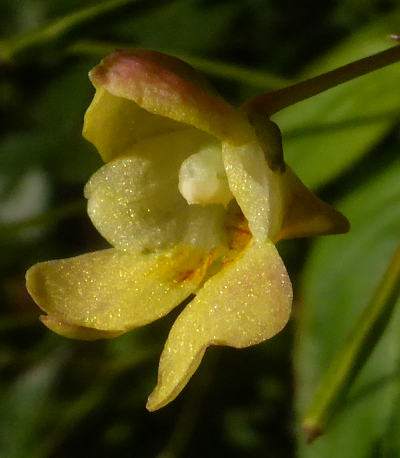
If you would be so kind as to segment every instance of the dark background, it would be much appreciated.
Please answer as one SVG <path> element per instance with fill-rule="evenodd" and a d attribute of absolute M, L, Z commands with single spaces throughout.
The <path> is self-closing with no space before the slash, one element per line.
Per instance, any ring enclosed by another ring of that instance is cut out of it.
<path fill-rule="evenodd" d="M 119 46 L 151 48 L 182 56 L 203 71 L 227 100 L 238 105 L 251 96 L 279 88 L 308 75 L 318 74 L 391 46 L 388 34 L 400 31 L 400 11 L 396 0 L 344 0 L 340 2 L 252 0 L 224 1 L 188 0 L 140 3 L 122 14 L 116 13 L 79 29 L 57 41 L 41 43 L 0 62 L 0 299 L 0 456 L 5 458 L 136 457 L 308 457 L 392 457 L 400 455 L 399 379 L 400 333 L 397 313 L 327 435 L 307 448 L 298 422 L 328 361 L 348 333 L 381 276 L 400 237 L 400 163 L 399 158 L 400 68 L 397 64 L 283 111 L 275 119 L 283 130 L 286 158 L 302 179 L 322 197 L 335 204 L 348 216 L 354 229 L 347 235 L 280 243 L 279 247 L 295 286 L 295 316 L 283 332 L 266 343 L 248 349 L 212 348 L 185 391 L 170 406 L 151 414 L 145 410 L 145 401 L 156 380 L 158 356 L 178 309 L 160 321 L 110 342 L 73 342 L 53 334 L 38 322 L 39 311 L 24 289 L 24 270 L 38 261 L 72 256 L 106 246 L 86 215 L 82 194 L 84 183 L 102 163 L 93 147 L 81 138 L 82 117 L 94 93 L 86 73 L 109 51 Z M 1 53 L 11 45 L 7 40 L 96 2 L 69 0 L 1 0 L 0 9 Z"/>

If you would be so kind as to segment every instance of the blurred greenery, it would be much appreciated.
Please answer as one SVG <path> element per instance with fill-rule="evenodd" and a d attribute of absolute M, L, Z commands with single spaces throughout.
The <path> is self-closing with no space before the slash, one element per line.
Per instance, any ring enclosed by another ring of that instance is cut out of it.
<path fill-rule="evenodd" d="M 399 242 L 400 200 L 400 164 L 398 156 L 399 140 L 396 147 L 391 151 L 394 158 L 390 168 L 379 170 L 378 164 L 372 176 L 347 195 L 339 205 L 340 210 L 352 215 L 352 229 L 349 235 L 318 241 L 315 245 L 307 261 L 303 274 L 303 287 L 306 300 L 299 311 L 298 330 L 295 363 L 299 369 L 297 407 L 301 412 L 307 406 L 317 381 L 338 347 L 348 334 L 357 317 L 368 301 Z M 398 309 L 392 322 L 351 391 L 346 405 L 339 414 L 334 426 L 329 432 L 304 451 L 304 456 L 335 456 L 335 448 L 341 443 L 341 456 L 396 456 L 397 452 L 393 455 L 384 455 L 387 438 L 387 431 L 391 426 L 400 387 L 399 356 L 400 345 L 398 328 L 400 316 Z M 325 280 L 320 282 L 321 272 Z"/>
<path fill-rule="evenodd" d="M 269 342 L 247 349 L 213 348 L 187 388 L 178 399 L 161 411 L 150 414 L 144 409 L 146 397 L 155 383 L 158 357 L 169 328 L 179 310 L 156 323 L 112 341 L 90 343 L 71 341 L 49 333 L 37 320 L 39 312 L 24 289 L 24 271 L 37 261 L 71 256 L 106 246 L 86 217 L 82 192 L 85 181 L 102 164 L 93 147 L 81 138 L 82 118 L 94 92 L 86 73 L 115 45 L 159 49 L 183 57 L 206 74 L 221 94 L 236 105 L 257 94 L 323 72 L 390 46 L 389 34 L 400 30 L 400 13 L 397 0 L 344 0 L 340 2 L 280 2 L 273 0 L 180 0 L 150 2 L 138 1 L 76 28 L 73 34 L 63 34 L 53 43 L 39 44 L 9 61 L 0 60 L 0 246 L 0 295 L 2 303 L 0 326 L 0 456 L 5 458 L 128 457 L 337 457 L 362 458 L 400 456 L 400 351 L 398 310 L 327 434 L 308 447 L 299 425 L 320 377 L 368 301 L 400 239 L 400 135 L 400 63 L 286 109 L 273 117 L 282 129 L 286 159 L 302 179 L 328 201 L 335 204 L 352 221 L 351 233 L 309 241 L 289 241 L 279 246 L 290 271 L 295 291 L 295 316 L 289 326 Z M 0 4 L 1 50 L 20 34 L 36 32 L 83 7 L 99 5 L 96 1 L 58 0 L 3 0 Z"/>

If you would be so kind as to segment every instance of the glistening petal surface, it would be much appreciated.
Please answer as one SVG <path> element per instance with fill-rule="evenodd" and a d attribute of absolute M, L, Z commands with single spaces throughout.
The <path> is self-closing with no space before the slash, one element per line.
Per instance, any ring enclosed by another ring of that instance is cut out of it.
<path fill-rule="evenodd" d="M 214 93 L 204 79 L 191 67 L 178 59 L 152 51 L 137 50 L 139 51 L 118 51 L 106 58 L 90 72 L 90 79 L 96 88 L 103 88 L 111 94 L 131 101 L 151 113 L 193 126 L 217 137 L 235 144 L 241 144 L 249 140 L 253 133 L 245 115 Z"/>
<path fill-rule="evenodd" d="M 160 136 L 140 142 L 130 150 L 128 154 L 111 161 L 94 174 L 86 186 L 85 194 L 88 199 L 88 213 L 97 230 L 116 248 L 133 251 L 151 250 L 171 247 L 180 243 L 187 244 L 195 244 L 209 250 L 223 242 L 224 234 L 223 226 L 224 210 L 222 205 L 201 206 L 188 204 L 179 191 L 179 170 L 184 159 L 205 145 L 212 144 L 221 151 L 219 142 L 210 136 L 198 130 L 190 128 L 186 130 Z"/>
<path fill-rule="evenodd" d="M 88 327 L 74 325 L 51 315 L 40 315 L 40 320 L 47 328 L 56 333 L 67 338 L 90 341 L 102 339 L 109 339 L 116 338 L 125 332 L 123 331 L 106 331 Z"/>
<path fill-rule="evenodd" d="M 269 238 L 273 239 L 275 234 L 279 230 L 282 218 L 282 204 L 279 189 L 279 175 L 270 170 L 265 159 L 264 154 L 260 146 L 257 142 L 252 142 L 245 145 L 238 147 L 233 146 L 227 143 L 222 143 L 222 148 L 223 160 L 230 188 L 243 213 L 248 221 L 250 230 L 257 241 L 264 242 Z"/>
<path fill-rule="evenodd" d="M 76 326 L 104 331 L 125 331 L 151 322 L 163 316 L 187 297 L 198 287 L 211 260 L 211 255 L 201 250 L 188 247 L 177 247 L 167 252 L 155 254 L 134 255 L 114 249 L 103 250 L 67 259 L 50 261 L 36 264 L 27 271 L 27 288 L 35 302 L 46 312 L 60 321 Z"/>
<path fill-rule="evenodd" d="M 147 111 L 131 101 L 122 97 L 118 97 L 111 94 L 100 86 L 96 91 L 95 95 L 85 114 L 83 132 L 83 136 L 95 146 L 104 161 L 107 162 L 123 154 L 136 143 L 144 139 L 162 134 L 188 128 L 188 126 L 168 118 L 151 113 Z"/>
<path fill-rule="evenodd" d="M 159 369 L 158 384 L 149 398 L 147 406 L 148 410 L 155 410 L 162 407 L 175 398 L 186 384 L 199 365 L 207 347 L 211 345 L 226 345 L 239 348 L 246 347 L 264 341 L 279 332 L 288 321 L 292 302 L 292 290 L 291 283 L 281 258 L 272 242 L 268 241 L 262 244 L 252 243 L 235 259 L 224 266 L 220 272 L 208 280 L 195 298 L 184 310 L 173 325 L 161 356 Z"/>

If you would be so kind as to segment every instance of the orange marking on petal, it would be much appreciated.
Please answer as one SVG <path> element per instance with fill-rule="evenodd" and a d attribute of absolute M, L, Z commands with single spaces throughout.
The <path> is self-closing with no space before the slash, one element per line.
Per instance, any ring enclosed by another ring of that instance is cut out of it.
<path fill-rule="evenodd" d="M 239 227 L 233 226 L 227 226 L 227 230 L 229 231 L 230 230 L 244 234 L 251 234 L 251 233 L 248 229 L 244 229 Z"/>
<path fill-rule="evenodd" d="M 252 235 L 248 227 L 248 223 L 243 214 L 239 213 L 231 216 L 229 223 L 226 227 L 227 231 L 228 239 L 228 245 L 231 250 L 236 250 L 240 251 L 246 246 L 251 239 Z"/>
<path fill-rule="evenodd" d="M 196 279 L 201 279 L 205 274 L 207 270 L 217 256 L 217 252 L 219 251 L 215 248 L 204 256 L 200 258 L 197 264 L 197 267 L 188 269 L 178 273 L 177 278 L 174 280 L 179 283 L 182 283 L 186 281 L 192 281 Z"/>

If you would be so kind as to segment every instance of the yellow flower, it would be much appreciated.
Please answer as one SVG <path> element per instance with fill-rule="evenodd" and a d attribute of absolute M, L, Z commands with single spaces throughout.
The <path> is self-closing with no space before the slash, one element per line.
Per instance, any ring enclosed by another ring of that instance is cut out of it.
<path fill-rule="evenodd" d="M 89 215 L 96 228 L 113 247 L 73 258 L 39 263 L 27 272 L 27 287 L 34 300 L 48 314 L 40 318 L 47 327 L 64 336 L 88 340 L 114 337 L 160 318 L 192 294 L 194 298 L 181 313 L 172 328 L 160 359 L 158 383 L 148 400 L 147 409 L 154 410 L 165 405 L 177 396 L 199 365 L 207 347 L 211 345 L 225 345 L 242 348 L 264 341 L 279 332 L 289 319 L 292 300 L 292 287 L 284 265 L 274 245 L 279 239 L 293 237 L 347 231 L 348 223 L 342 215 L 310 193 L 290 169 L 278 160 L 277 167 L 269 167 L 276 159 L 277 130 L 270 121 L 248 115 L 244 110 L 236 109 L 217 95 L 204 79 L 190 67 L 177 59 L 149 51 L 119 51 L 104 59 L 89 75 L 97 91 L 86 113 L 83 134 L 98 150 L 106 164 L 92 176 L 85 188 Z"/>

